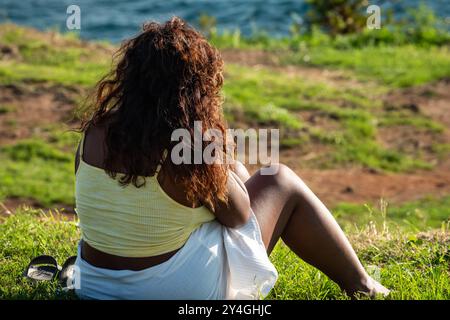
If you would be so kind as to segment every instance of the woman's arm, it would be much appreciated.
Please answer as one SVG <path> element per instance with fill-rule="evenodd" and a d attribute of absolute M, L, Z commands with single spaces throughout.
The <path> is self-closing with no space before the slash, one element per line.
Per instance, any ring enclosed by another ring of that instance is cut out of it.
<path fill-rule="evenodd" d="M 236 173 L 230 170 L 229 173 L 227 185 L 228 191 L 228 203 L 219 203 L 213 212 L 219 222 L 228 227 L 235 228 L 244 224 L 249 220 L 251 207 L 249 196 L 246 187 Z"/>

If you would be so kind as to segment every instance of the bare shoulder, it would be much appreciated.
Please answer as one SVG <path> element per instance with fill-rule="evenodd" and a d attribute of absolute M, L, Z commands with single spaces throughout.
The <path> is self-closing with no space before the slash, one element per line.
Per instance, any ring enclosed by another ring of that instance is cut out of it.
<path fill-rule="evenodd" d="M 79 146 L 80 149 L 83 148 L 83 160 L 87 163 L 96 167 L 102 167 L 103 165 L 105 153 L 105 149 L 106 125 L 97 125 L 95 126 L 90 126 L 85 132 L 84 140 L 84 144 Z"/>

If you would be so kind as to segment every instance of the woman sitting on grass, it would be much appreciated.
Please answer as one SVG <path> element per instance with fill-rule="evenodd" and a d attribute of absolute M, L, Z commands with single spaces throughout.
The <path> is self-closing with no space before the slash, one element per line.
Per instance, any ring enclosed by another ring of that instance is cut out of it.
<path fill-rule="evenodd" d="M 98 84 L 93 113 L 82 126 L 83 136 L 76 155 L 76 205 L 82 236 L 78 250 L 79 287 L 76 291 L 81 298 L 102 299 L 208 299 L 253 298 L 267 295 L 276 282 L 277 273 L 268 256 L 280 238 L 301 258 L 325 273 L 350 295 L 360 292 L 368 295 L 387 294 L 388 290 L 370 277 L 364 269 L 344 234 L 326 207 L 293 171 L 283 165 L 277 165 L 274 175 L 262 175 L 260 171 L 251 176 L 241 163 L 227 164 L 176 164 L 170 159 L 176 142 L 170 140 L 174 130 L 182 128 L 194 133 L 194 121 L 201 121 L 204 130 L 215 129 L 225 134 L 226 126 L 223 118 L 220 93 L 223 81 L 223 62 L 218 51 L 201 35 L 178 17 L 163 24 L 151 23 L 145 25 L 141 34 L 121 45 L 118 65 Z"/>

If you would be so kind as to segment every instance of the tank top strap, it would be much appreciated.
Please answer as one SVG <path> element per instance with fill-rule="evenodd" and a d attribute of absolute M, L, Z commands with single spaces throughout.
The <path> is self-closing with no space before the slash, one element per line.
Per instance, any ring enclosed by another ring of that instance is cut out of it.
<path fill-rule="evenodd" d="M 85 137 L 85 133 L 84 131 L 81 135 L 81 138 L 79 144 L 79 155 L 81 159 L 82 159 L 82 158 L 84 151 L 84 143 Z"/>
<path fill-rule="evenodd" d="M 160 170 L 162 165 L 166 159 L 168 152 L 168 150 L 166 149 L 164 149 L 160 163 L 158 164 L 156 169 L 156 173 L 159 173 Z"/>

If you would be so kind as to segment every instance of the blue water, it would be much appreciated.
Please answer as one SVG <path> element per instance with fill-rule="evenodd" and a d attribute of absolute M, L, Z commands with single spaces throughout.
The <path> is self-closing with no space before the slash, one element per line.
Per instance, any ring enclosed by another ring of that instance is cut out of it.
<path fill-rule="evenodd" d="M 219 30 L 240 28 L 244 34 L 249 34 L 256 28 L 263 29 L 273 35 L 283 35 L 289 33 L 289 26 L 293 21 L 292 14 L 303 15 L 308 10 L 304 0 L 158 0 L 137 0 L 133 1 L 109 0 L 0 0 L 0 22 L 8 21 L 20 24 L 32 26 L 41 29 L 47 29 L 51 28 L 66 32 L 66 10 L 69 5 L 76 4 L 81 8 L 81 24 L 80 37 L 88 39 L 102 39 L 116 42 L 136 34 L 144 21 L 152 20 L 163 21 L 174 15 L 180 16 L 195 25 L 200 14 L 205 13 L 216 17 Z M 402 1 L 396 0 L 386 1 L 378 0 L 370 3 L 382 3 L 382 9 L 391 7 L 397 16 L 404 14 L 406 8 L 414 8 L 421 0 L 412 0 Z M 429 0 L 424 2 L 433 9 L 440 16 L 450 18 L 450 0 Z"/>

